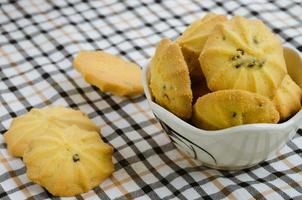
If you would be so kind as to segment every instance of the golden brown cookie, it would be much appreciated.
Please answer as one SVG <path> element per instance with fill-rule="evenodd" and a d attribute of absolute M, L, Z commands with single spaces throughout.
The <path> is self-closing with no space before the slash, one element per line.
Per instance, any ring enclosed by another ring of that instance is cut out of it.
<path fill-rule="evenodd" d="M 301 103 L 302 91 L 300 87 L 293 81 L 289 75 L 286 75 L 281 84 L 281 85 L 274 95 L 273 101 L 276 106 L 277 110 L 279 111 L 281 120 L 285 120 L 297 112 L 301 109 Z"/>
<path fill-rule="evenodd" d="M 193 113 L 192 120 L 195 125 L 200 128 L 208 130 L 214 130 L 221 129 L 243 124 L 262 123 L 277 123 L 279 120 L 279 114 L 274 105 L 272 101 L 266 97 L 258 94 L 242 90 L 220 90 L 203 96 L 199 98 L 193 107 Z"/>
<path fill-rule="evenodd" d="M 217 24 L 225 22 L 227 20 L 226 16 L 210 13 L 199 19 L 190 24 L 187 28 L 182 34 L 181 36 L 177 38 L 176 42 L 181 46 L 183 54 L 188 66 L 189 70 L 191 76 L 203 76 L 198 58 L 208 37 L 211 35 L 214 29 Z"/>
<path fill-rule="evenodd" d="M 189 72 L 185 61 L 179 46 L 177 43 L 173 43 L 170 39 L 163 39 L 157 46 L 155 54 L 152 59 L 150 65 L 150 88 L 153 96 L 156 102 L 170 111 L 179 117 L 185 119 L 189 119 L 191 115 L 192 109 L 192 92 L 190 87 L 191 85 L 189 76 Z"/>
<path fill-rule="evenodd" d="M 109 92 L 115 95 L 124 96 L 138 95 L 143 93 L 143 88 L 141 78 L 141 70 L 139 66 L 133 63 L 124 60 L 120 58 L 105 52 L 101 51 L 81 51 L 76 57 L 73 62 L 74 67 L 79 71 L 87 82 L 99 88 L 104 92 Z"/>
<path fill-rule="evenodd" d="M 79 111 L 63 107 L 64 106 L 58 106 L 56 107 L 50 107 L 41 109 L 35 108 L 31 109 L 31 111 L 26 114 L 13 119 L 12 123 L 8 131 L 4 135 L 5 140 L 9 151 L 13 156 L 22 157 L 25 149 L 27 147 L 31 140 L 47 133 L 50 127 L 60 127 L 64 128 L 73 125 L 75 125 L 83 129 L 90 131 L 95 131 L 99 132 L 99 128 L 83 113 Z"/>
<path fill-rule="evenodd" d="M 211 36 L 209 36 L 207 41 L 199 58 L 203 72 L 207 80 L 209 88 L 213 91 L 228 89 L 242 89 L 261 94 L 272 99 L 275 91 L 280 85 L 287 71 L 283 55 L 283 49 L 280 40 L 259 20 L 249 20 L 239 16 L 235 16 L 230 20 L 222 24 L 217 25 Z"/>
<path fill-rule="evenodd" d="M 24 159 L 27 169 L 27 175 L 30 180 L 44 187 L 52 194 L 56 196 L 72 196 L 86 192 L 95 187 L 112 174 L 114 167 L 112 161 L 112 156 L 113 150 L 111 146 L 103 142 L 98 133 L 84 130 L 79 128 L 76 126 L 72 126 L 67 128 L 51 128 L 48 134 L 35 138 L 37 139 L 32 140 L 24 154 Z"/>

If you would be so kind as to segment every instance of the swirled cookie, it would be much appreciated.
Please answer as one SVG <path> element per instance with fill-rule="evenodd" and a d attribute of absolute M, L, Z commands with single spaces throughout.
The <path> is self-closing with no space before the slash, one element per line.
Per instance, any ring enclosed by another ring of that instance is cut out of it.
<path fill-rule="evenodd" d="M 277 123 L 279 120 L 279 114 L 274 105 L 272 101 L 266 97 L 258 94 L 242 90 L 221 90 L 211 93 L 207 94 L 199 98 L 193 107 L 193 111 L 192 120 L 195 125 L 200 128 L 208 130 L 214 130 L 221 129 L 243 124 L 262 123 Z"/>
<path fill-rule="evenodd" d="M 212 13 L 209 13 L 202 18 L 195 21 L 183 32 L 181 36 L 177 38 L 176 42 L 181 46 L 184 57 L 187 63 L 189 69 L 190 75 L 195 76 L 202 76 L 202 73 L 198 59 L 199 56 L 207 39 L 212 33 L 214 29 L 217 24 L 225 22 L 228 19 L 224 15 L 220 15 Z"/>
<path fill-rule="evenodd" d="M 50 129 L 47 135 L 40 136 L 33 140 L 31 142 L 24 153 L 23 159 L 26 165 L 28 178 L 34 182 L 39 184 L 47 189 L 52 194 L 56 196 L 72 196 L 86 192 L 98 185 L 105 179 L 111 175 L 114 169 L 112 158 L 113 148 L 109 145 L 103 142 L 98 133 L 93 131 L 89 131 L 81 129 L 76 126 L 72 126 L 65 128 L 60 128 L 54 127 Z"/>
<path fill-rule="evenodd" d="M 293 81 L 289 75 L 286 75 L 281 84 L 281 85 L 276 92 L 274 96 L 273 101 L 275 104 L 278 111 L 279 111 L 281 120 L 285 120 L 294 114 L 301 109 L 301 105 L 302 91 L 300 87 Z"/>
<path fill-rule="evenodd" d="M 213 91 L 228 89 L 242 89 L 261 94 L 272 99 L 275 91 L 280 85 L 287 71 L 283 55 L 283 49 L 280 40 L 259 20 L 249 20 L 239 16 L 235 16 L 230 20 L 222 24 L 218 24 L 213 32 L 213 34 L 209 36 L 207 41 L 199 58 L 202 70 L 207 80 L 209 88 Z"/>
<path fill-rule="evenodd" d="M 49 128 L 56 127 L 60 127 L 64 128 L 73 125 L 75 125 L 85 130 L 91 131 L 95 131 L 99 132 L 99 128 L 82 112 L 61 106 L 51 107 L 41 109 L 33 108 L 26 114 L 13 119 L 10 129 L 4 134 L 4 137 L 9 151 L 13 156 L 22 157 L 25 149 L 31 141 L 31 140 L 47 133 Z"/>
<path fill-rule="evenodd" d="M 192 92 L 190 87 L 191 85 L 188 68 L 183 56 L 180 48 L 178 44 L 173 42 L 168 39 L 163 39 L 157 46 L 155 54 L 152 59 L 150 65 L 150 88 L 154 99 L 157 103 L 166 108 L 173 113 L 179 117 L 185 119 L 189 119 L 191 115 L 192 109 Z"/>

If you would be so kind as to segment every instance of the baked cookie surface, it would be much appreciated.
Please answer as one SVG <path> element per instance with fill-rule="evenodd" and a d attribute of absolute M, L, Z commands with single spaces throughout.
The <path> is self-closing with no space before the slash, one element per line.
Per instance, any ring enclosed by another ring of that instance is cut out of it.
<path fill-rule="evenodd" d="M 212 13 L 210 13 L 199 19 L 190 24 L 187 28 L 182 34 L 182 35 L 177 38 L 176 42 L 181 46 L 184 57 L 187 63 L 189 69 L 190 75 L 195 76 L 202 76 L 202 72 L 198 58 L 209 35 L 211 35 L 214 29 L 217 24 L 225 22 L 228 19 L 224 15 L 220 15 Z"/>
<path fill-rule="evenodd" d="M 113 148 L 109 145 L 104 143 L 97 132 L 82 130 L 76 126 L 72 126 L 67 128 L 51 128 L 50 133 L 37 138 L 30 143 L 24 154 L 24 158 L 23 159 L 26 165 L 28 178 L 34 182 L 39 184 L 47 189 L 52 194 L 56 196 L 72 196 L 86 192 L 98 185 L 105 179 L 111 175 L 114 169 L 112 158 Z"/>
<path fill-rule="evenodd" d="M 173 42 L 168 39 L 163 39 L 157 46 L 155 54 L 152 59 L 150 63 L 150 86 L 151 92 L 155 101 L 162 106 L 166 108 L 173 113 L 179 117 L 183 119 L 189 119 L 191 115 L 192 109 L 192 94 L 190 78 L 188 69 L 180 48 L 178 44 Z"/>
<path fill-rule="evenodd" d="M 287 72 L 283 54 L 283 49 L 280 40 L 259 20 L 249 20 L 239 16 L 235 16 L 230 20 L 222 24 L 217 25 L 213 33 L 208 39 L 199 58 L 202 70 L 207 80 L 209 88 L 213 91 L 228 89 L 242 89 L 261 94 L 272 99 L 275 91 L 280 85 Z"/>
<path fill-rule="evenodd" d="M 7 144 L 8 151 L 14 156 L 21 157 L 23 156 L 24 151 L 32 139 L 34 139 L 42 135 L 47 134 L 49 128 L 54 127 L 60 127 L 64 128 L 72 125 L 76 125 L 81 128 L 90 131 L 95 131 L 99 132 L 99 128 L 83 113 L 80 111 L 67 108 L 60 106 L 55 107 L 50 107 L 41 109 L 35 108 L 31 109 L 28 113 L 13 119 L 12 123 L 8 131 L 4 135 L 5 140 Z"/>
<path fill-rule="evenodd" d="M 143 89 L 141 79 L 141 70 L 138 65 L 127 61 L 120 58 L 111 54 L 101 51 L 81 51 L 75 58 L 73 62 L 74 67 L 79 71 L 87 82 L 99 88 L 104 92 L 109 92 L 115 95 L 124 96 L 138 95 L 143 93 Z"/>
<path fill-rule="evenodd" d="M 200 128 L 208 130 L 216 130 L 230 127 L 243 124 L 262 123 L 277 123 L 279 120 L 279 114 L 271 100 L 261 95 L 254 93 L 242 90 L 222 90 L 207 94 L 199 98 L 193 107 L 193 113 L 192 120 L 195 125 Z"/>
<path fill-rule="evenodd" d="M 285 120 L 297 112 L 301 109 L 301 105 L 302 91 L 300 87 L 293 81 L 289 75 L 286 75 L 282 82 L 280 87 L 277 89 L 273 99 L 273 101 L 275 104 L 278 111 L 279 111 L 281 120 Z"/>

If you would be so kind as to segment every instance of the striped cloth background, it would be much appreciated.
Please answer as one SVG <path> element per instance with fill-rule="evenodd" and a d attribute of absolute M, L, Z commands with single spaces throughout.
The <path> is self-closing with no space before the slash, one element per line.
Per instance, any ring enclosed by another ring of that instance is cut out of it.
<path fill-rule="evenodd" d="M 97 1 L 79 0 L 24 0 L 16 1 L 0 0 L 0 130 L 2 134 L 9 128 L 12 118 L 28 112 L 32 107 L 42 107 L 50 105 L 63 105 L 82 110 L 101 128 L 103 139 L 114 147 L 113 161 L 116 169 L 112 176 L 90 192 L 73 197 L 77 199 L 229 199 L 302 199 L 302 130 L 275 156 L 252 168 L 240 171 L 220 171 L 203 167 L 201 163 L 188 157 L 177 150 L 163 131 L 155 119 L 144 96 L 133 98 L 126 98 L 109 95 L 86 83 L 72 67 L 72 58 L 81 50 L 92 50 L 101 49 L 134 62 L 142 66 L 153 53 L 156 43 L 163 37 L 176 38 L 188 24 L 210 11 L 230 15 L 240 15 L 251 18 L 258 18 L 262 20 L 289 45 L 302 51 L 302 0 L 293 1 L 283 0 L 274 1 L 256 0 L 233 1 L 229 0 L 169 0 L 165 1 L 137 0 L 126 1 L 108 0 Z M 0 134 L 0 199 L 38 199 L 55 198 L 40 186 L 30 182 L 26 176 L 26 169 L 21 159 L 12 157 L 7 151 L 3 136 Z"/>

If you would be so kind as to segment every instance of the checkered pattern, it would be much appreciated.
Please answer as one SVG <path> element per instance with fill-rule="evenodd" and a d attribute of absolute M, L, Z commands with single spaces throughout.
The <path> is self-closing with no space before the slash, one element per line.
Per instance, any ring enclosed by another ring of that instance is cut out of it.
<path fill-rule="evenodd" d="M 268 160 L 252 168 L 235 172 L 219 171 L 203 167 L 201 163 L 179 152 L 164 133 L 152 114 L 144 96 L 133 98 L 126 98 L 109 95 L 86 83 L 72 67 L 72 59 L 79 50 L 92 50 L 101 49 L 142 65 L 153 54 L 156 43 L 163 37 L 176 38 L 190 22 L 209 11 L 231 15 L 240 15 L 263 20 L 274 32 L 279 34 L 284 42 L 302 51 L 302 0 L 289 1 L 285 0 L 272 1 L 258 0 L 232 1 L 214 0 L 177 0 L 171 1 L 132 0 L 127 1 L 107 0 L 97 1 L 71 0 L 67 1 L 57 0 L 24 0 L 16 1 L 0 0 L 0 130 L 2 134 L 9 128 L 12 118 L 28 112 L 32 107 L 43 107 L 49 105 L 64 105 L 84 111 L 102 130 L 102 138 L 115 148 L 113 159 L 116 168 L 114 174 L 100 185 L 89 192 L 75 197 L 77 199 L 188 199 L 302 199 L 302 131 L 278 153 Z M 7 151 L 2 135 L 0 135 L 0 199 L 37 199 L 54 198 L 45 189 L 27 180 L 25 167 L 21 159 L 12 157 Z"/>

